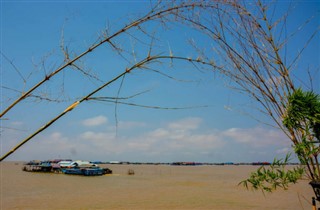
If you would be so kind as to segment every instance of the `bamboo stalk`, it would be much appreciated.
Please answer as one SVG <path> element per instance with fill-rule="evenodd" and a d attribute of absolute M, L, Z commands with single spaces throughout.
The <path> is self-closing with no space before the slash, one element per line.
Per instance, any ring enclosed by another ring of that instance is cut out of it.
<path fill-rule="evenodd" d="M 18 149 L 34 137 L 46 129 L 59 119 L 69 112 L 73 110 L 78 105 L 84 101 L 92 95 L 110 84 L 123 76 L 127 73 L 129 72 L 125 71 L 119 75 L 103 85 L 99 88 L 87 95 L 80 100 L 75 102 L 68 107 L 61 113 L 57 116 L 51 120 L 32 134 L 30 135 L 14 147 L 7 153 L 0 158 L 0 162 L 2 161 L 17 150 Z"/>
<path fill-rule="evenodd" d="M 148 57 L 135 64 L 131 67 L 126 69 L 125 71 L 120 74 L 94 90 L 85 96 L 80 99 L 80 100 L 75 102 L 69 106 L 61 113 L 36 131 L 23 140 L 4 155 L 0 158 L 0 162 L 2 161 L 13 153 L 22 146 L 29 141 L 34 137 L 46 129 L 66 114 L 71 111 L 75 108 L 81 103 L 85 101 L 90 99 L 91 95 L 92 96 L 112 83 L 116 81 L 120 78 L 131 72 L 133 70 L 137 68 L 141 68 L 146 64 L 153 61 L 153 60 L 166 59 L 171 59 L 182 60 L 190 62 L 196 62 L 205 65 L 213 66 L 213 67 L 220 68 L 216 66 L 215 66 L 211 63 L 209 63 L 195 59 L 188 58 L 176 56 L 152 56 L 148 55 Z"/>
<path fill-rule="evenodd" d="M 171 7 L 167 7 L 159 11 L 155 11 L 156 7 L 160 5 L 160 1 L 153 9 L 144 16 L 132 22 L 126 26 L 116 32 L 112 35 L 105 38 L 96 44 L 91 45 L 88 49 L 76 57 L 70 60 L 54 71 L 50 74 L 45 76 L 45 78 L 43 79 L 23 94 L 18 98 L 3 111 L 0 114 L 0 119 L 9 111 L 21 101 L 28 97 L 32 92 L 38 88 L 55 75 L 57 74 L 67 67 L 72 65 L 81 58 L 93 51 L 97 48 L 105 43 L 110 43 L 113 47 L 112 39 L 134 27 L 138 27 L 141 24 L 145 22 L 150 21 L 154 19 L 160 19 L 167 15 L 174 15 L 174 12 L 187 8 L 192 8 L 203 5 L 201 2 L 197 3 L 180 4 L 176 6 Z"/>

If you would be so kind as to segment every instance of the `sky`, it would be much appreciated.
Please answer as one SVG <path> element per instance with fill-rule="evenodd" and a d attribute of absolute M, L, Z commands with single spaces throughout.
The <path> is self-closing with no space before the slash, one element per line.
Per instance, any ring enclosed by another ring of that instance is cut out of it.
<path fill-rule="evenodd" d="M 250 98 L 229 88 L 230 81 L 222 76 L 196 68 L 188 64 L 175 61 L 171 63 L 154 63 L 151 67 L 175 78 L 171 79 L 147 69 L 135 71 L 127 75 L 124 80 L 119 80 L 101 91 L 95 96 L 122 97 L 132 97 L 125 102 L 165 108 L 182 108 L 180 109 L 152 109 L 98 101 L 89 101 L 82 103 L 12 154 L 7 160 L 22 160 L 66 158 L 88 160 L 146 162 L 169 162 L 184 161 L 207 162 L 241 162 L 272 161 L 275 157 L 282 158 L 292 150 L 289 139 L 279 130 L 260 122 L 272 123 L 267 117 L 255 109 L 256 105 Z M 128 24 L 133 20 L 147 13 L 150 6 L 150 1 L 1 1 L 1 111 L 24 91 L 31 87 L 63 63 L 64 57 L 60 46 L 67 47 L 71 57 L 78 55 L 98 40 L 104 34 L 111 34 Z M 115 38 L 115 42 L 123 51 L 124 58 L 109 45 L 102 46 L 76 64 L 90 73 L 90 77 L 69 67 L 34 93 L 44 98 L 49 96 L 55 99 L 55 102 L 30 98 L 17 105 L 1 120 L 1 140 L 0 155 L 5 154 L 14 146 L 65 109 L 72 103 L 123 71 L 134 62 L 144 57 L 150 49 L 150 43 L 157 42 L 151 52 L 166 53 L 191 57 L 198 56 L 187 41 L 198 38 L 199 34 L 188 29 L 171 24 L 164 28 L 160 22 L 146 23 L 143 27 L 157 38 L 153 39 L 141 31 L 131 31 Z M 303 47 L 305 38 L 319 26 L 320 1 L 295 2 L 293 15 L 288 20 L 288 31 L 298 28 L 314 13 L 315 17 L 292 40 L 288 48 L 288 58 Z M 306 69 L 310 69 L 314 81 L 313 88 L 319 94 L 320 38 L 318 33 L 301 58 L 294 76 L 298 81 L 307 79 Z M 291 2 L 280 2 L 278 8 L 281 13 Z M 199 40 L 199 46 L 206 46 L 207 42 Z"/>

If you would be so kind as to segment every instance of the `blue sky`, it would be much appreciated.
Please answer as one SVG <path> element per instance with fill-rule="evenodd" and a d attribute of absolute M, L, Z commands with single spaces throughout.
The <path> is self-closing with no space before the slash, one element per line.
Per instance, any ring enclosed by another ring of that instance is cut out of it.
<path fill-rule="evenodd" d="M 144 91 L 149 91 L 127 101 L 133 103 L 153 106 L 170 107 L 195 107 L 191 109 L 170 110 L 148 109 L 137 107 L 94 101 L 85 102 L 15 152 L 8 160 L 19 160 L 64 158 L 98 160 L 108 161 L 112 160 L 156 162 L 190 161 L 207 162 L 233 162 L 272 161 L 274 157 L 283 157 L 291 148 L 289 139 L 280 131 L 255 120 L 249 114 L 262 121 L 271 122 L 263 115 L 253 108 L 257 106 L 251 99 L 228 88 L 229 81 L 221 76 L 208 72 L 197 70 L 191 65 L 181 62 L 156 64 L 153 67 L 182 81 L 173 80 L 147 70 L 134 71 L 126 76 L 119 95 L 125 98 Z M 108 26 L 111 34 L 149 10 L 151 4 L 140 1 L 1 1 L 1 111 L 20 94 L 18 93 L 27 89 L 63 63 L 63 54 L 60 49 L 62 33 L 65 45 L 72 56 L 80 53 L 97 40 Z M 58 104 L 30 99 L 24 101 L 9 112 L 1 122 L 1 156 L 16 144 L 66 108 L 76 100 L 88 93 L 100 84 L 118 74 L 135 61 L 146 56 L 151 39 L 140 32 L 131 31 L 115 39 L 117 44 L 128 51 L 127 57 L 130 61 L 125 61 L 107 45 L 100 48 L 90 55 L 84 57 L 78 65 L 89 70 L 100 80 L 88 78 L 70 68 L 49 82 L 35 93 L 45 96 L 51 96 L 59 100 Z M 143 26 L 160 40 L 154 48 L 155 53 L 167 53 L 171 51 L 176 55 L 195 57 L 197 55 L 186 41 L 191 38 L 197 39 L 198 34 L 185 28 L 176 28 L 172 24 L 167 31 L 159 22 Z M 313 14 L 317 15 L 291 42 L 288 48 L 288 60 L 305 44 L 303 40 L 319 26 L 319 1 L 308 1 L 295 5 L 292 17 L 288 19 L 288 31 L 298 27 Z M 314 89 L 319 93 L 319 80 L 320 40 L 319 33 L 301 58 L 293 77 L 306 79 L 306 68 L 312 70 L 314 81 Z M 98 94 L 98 96 L 116 96 L 121 84 L 119 80 Z M 281 11 L 288 6 L 289 2 L 279 4 L 277 9 Z M 206 42 L 200 40 L 197 44 L 205 46 Z M 19 68 L 20 76 L 14 68 Z M 318 69 L 318 73 L 314 73 L 313 69 Z M 129 56 L 133 51 L 136 56 Z"/>

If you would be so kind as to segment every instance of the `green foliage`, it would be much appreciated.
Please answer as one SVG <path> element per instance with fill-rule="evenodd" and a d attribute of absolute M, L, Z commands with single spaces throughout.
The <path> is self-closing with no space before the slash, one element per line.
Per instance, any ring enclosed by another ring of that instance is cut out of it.
<path fill-rule="evenodd" d="M 302 131 L 307 132 L 311 130 L 313 135 L 320 141 L 320 96 L 310 91 L 304 91 L 299 88 L 290 95 L 288 99 L 288 103 L 286 107 L 286 115 L 283 120 L 284 126 L 289 129 L 299 129 Z M 305 133 L 308 134 L 310 133 Z"/>
<path fill-rule="evenodd" d="M 264 192 L 271 192 L 279 188 L 288 189 L 289 184 L 296 183 L 303 175 L 305 171 L 303 167 L 295 167 L 290 170 L 286 169 L 286 165 L 288 164 L 290 155 L 289 153 L 284 160 L 280 159 L 274 159 L 273 163 L 269 166 L 261 166 L 256 172 L 252 172 L 249 178 L 239 183 L 239 185 L 243 185 L 248 189 L 250 187 L 255 190 L 261 189 Z"/>
<path fill-rule="evenodd" d="M 305 173 L 312 180 L 319 180 L 320 178 L 319 174 L 320 170 L 318 161 L 320 133 L 320 96 L 310 91 L 304 91 L 299 88 L 289 95 L 287 104 L 285 107 L 286 113 L 283 119 L 283 124 L 288 130 L 291 135 L 294 151 L 303 166 L 295 167 L 287 171 L 286 166 L 288 163 L 290 155 L 287 155 L 284 160 L 279 160 L 275 159 L 273 163 L 268 167 L 262 166 L 255 172 L 251 173 L 249 178 L 239 183 L 248 188 L 250 187 L 255 190 L 260 189 L 263 191 L 270 192 L 279 188 L 287 189 L 289 185 L 296 183 Z"/>
<path fill-rule="evenodd" d="M 320 150 L 319 151 L 320 129 L 320 96 L 310 91 L 304 91 L 299 88 L 289 95 L 287 104 L 286 109 L 286 114 L 283 119 L 283 124 L 291 133 L 295 133 L 298 138 L 293 138 L 293 144 L 294 150 L 300 161 L 300 162 L 308 167 L 308 173 L 311 180 L 319 180 L 320 176 L 319 172 L 320 172 L 318 157 Z"/>

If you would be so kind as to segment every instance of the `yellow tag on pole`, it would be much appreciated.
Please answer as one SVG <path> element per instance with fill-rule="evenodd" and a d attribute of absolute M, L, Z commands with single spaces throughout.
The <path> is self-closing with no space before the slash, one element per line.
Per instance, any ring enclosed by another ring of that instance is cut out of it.
<path fill-rule="evenodd" d="M 63 111 L 66 112 L 70 111 L 76 107 L 76 106 L 81 102 L 77 101 L 75 102 L 67 108 Z"/>

